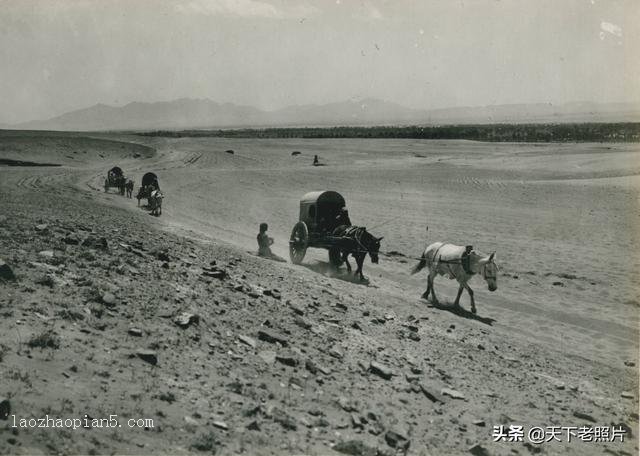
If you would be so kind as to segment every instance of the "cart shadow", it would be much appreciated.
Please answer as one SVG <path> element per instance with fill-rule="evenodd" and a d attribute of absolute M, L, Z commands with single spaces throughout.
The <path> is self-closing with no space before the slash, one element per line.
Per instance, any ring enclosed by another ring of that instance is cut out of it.
<path fill-rule="evenodd" d="M 370 284 L 370 280 L 366 276 L 364 281 L 360 280 L 359 276 L 355 276 L 352 271 L 351 273 L 347 272 L 346 268 L 342 267 L 340 269 L 336 269 L 331 263 L 319 261 L 314 262 L 316 263 L 308 264 L 302 264 L 302 266 L 316 273 L 318 273 L 327 277 L 333 278 L 358 285 L 378 288 Z"/>
<path fill-rule="evenodd" d="M 434 303 L 431 301 L 427 301 L 429 308 L 434 308 L 440 310 L 446 311 L 458 316 L 472 320 L 475 320 L 487 325 L 491 326 L 497 320 L 489 317 L 483 317 L 473 313 L 467 310 L 460 306 L 450 302 L 442 303 Z M 423 299 L 420 301 L 425 302 L 425 300 Z"/>

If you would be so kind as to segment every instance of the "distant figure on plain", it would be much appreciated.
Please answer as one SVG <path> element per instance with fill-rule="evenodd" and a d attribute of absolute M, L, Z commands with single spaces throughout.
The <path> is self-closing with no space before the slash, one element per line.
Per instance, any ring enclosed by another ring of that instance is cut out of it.
<path fill-rule="evenodd" d="M 314 155 L 313 166 L 315 166 L 319 165 L 319 162 L 318 155 Z"/>
<path fill-rule="evenodd" d="M 286 262 L 286 260 L 273 253 L 270 248 L 270 247 L 274 242 L 273 238 L 272 238 L 267 235 L 268 225 L 267 223 L 261 223 L 259 228 L 259 232 L 257 236 L 258 248 L 258 254 L 259 256 L 271 259 L 282 262 Z"/>

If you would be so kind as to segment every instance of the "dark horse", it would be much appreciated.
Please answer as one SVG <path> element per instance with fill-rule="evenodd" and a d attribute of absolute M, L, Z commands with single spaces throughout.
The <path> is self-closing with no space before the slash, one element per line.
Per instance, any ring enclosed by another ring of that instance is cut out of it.
<path fill-rule="evenodd" d="M 378 255 L 381 241 L 383 237 L 377 238 L 367 231 L 365 227 L 350 226 L 342 225 L 334 229 L 333 236 L 340 237 L 338 243 L 338 247 L 341 253 L 342 259 L 345 263 L 349 272 L 353 270 L 347 259 L 350 253 L 356 261 L 357 267 L 355 274 L 360 274 L 360 279 L 365 280 L 363 273 L 363 262 L 368 253 L 373 264 L 377 264 L 379 260 Z"/>

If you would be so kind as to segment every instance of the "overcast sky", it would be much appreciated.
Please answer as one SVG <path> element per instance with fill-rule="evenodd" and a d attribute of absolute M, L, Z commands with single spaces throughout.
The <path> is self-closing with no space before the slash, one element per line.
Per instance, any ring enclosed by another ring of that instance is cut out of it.
<path fill-rule="evenodd" d="M 371 96 L 419 109 L 532 102 L 559 103 L 574 101 L 640 101 L 640 2 L 607 0 L 316 0 L 0 0 L 0 122 L 16 122 L 44 118 L 98 103 L 122 105 L 132 101 L 159 101 L 185 97 L 202 98 L 272 109 L 294 104 L 324 103 Z"/>

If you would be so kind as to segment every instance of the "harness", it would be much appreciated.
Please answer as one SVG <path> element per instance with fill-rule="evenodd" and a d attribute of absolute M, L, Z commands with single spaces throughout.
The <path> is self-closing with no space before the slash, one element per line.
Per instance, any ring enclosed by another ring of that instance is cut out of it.
<path fill-rule="evenodd" d="M 363 227 L 353 226 L 348 226 L 345 230 L 341 237 L 345 237 L 352 238 L 356 242 L 358 246 L 358 250 L 352 253 L 370 253 L 370 250 L 365 247 L 362 243 L 361 238 L 365 230 Z"/>
<path fill-rule="evenodd" d="M 465 251 L 462 255 L 460 259 L 452 260 L 442 260 L 438 254 L 440 250 L 444 245 L 444 244 L 438 248 L 434 254 L 434 258 L 437 258 L 438 263 L 447 264 L 460 264 L 465 272 L 469 275 L 473 275 L 474 273 L 471 269 L 471 251 L 473 250 L 473 246 L 467 244 Z M 452 271 L 450 267 L 448 267 L 449 271 L 452 276 L 455 276 Z"/>

